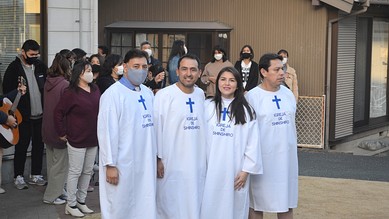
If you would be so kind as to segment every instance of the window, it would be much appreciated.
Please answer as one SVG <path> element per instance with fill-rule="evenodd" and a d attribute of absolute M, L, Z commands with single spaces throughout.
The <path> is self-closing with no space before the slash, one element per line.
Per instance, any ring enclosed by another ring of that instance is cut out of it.
<path fill-rule="evenodd" d="M 354 118 L 355 126 L 373 125 L 387 121 L 388 115 L 387 104 L 388 106 L 388 83 L 388 59 L 389 37 L 389 19 L 385 19 L 368 17 L 360 17 L 357 21 L 357 43 L 355 89 L 354 112 Z"/>
<path fill-rule="evenodd" d="M 41 45 L 41 23 L 40 0 L 0 0 L 0 64 L 1 62 L 0 68 L 1 80 L 4 73 L 10 62 L 14 60 L 16 55 L 20 52 L 22 44 L 28 39 L 34 39 Z M 0 90 L 2 90 L 1 86 Z"/>
<path fill-rule="evenodd" d="M 124 57 L 127 51 L 133 47 L 132 43 L 133 41 L 132 36 L 134 35 L 131 33 L 112 33 L 110 47 L 111 45 L 111 53 L 116 54 L 118 54 Z"/>

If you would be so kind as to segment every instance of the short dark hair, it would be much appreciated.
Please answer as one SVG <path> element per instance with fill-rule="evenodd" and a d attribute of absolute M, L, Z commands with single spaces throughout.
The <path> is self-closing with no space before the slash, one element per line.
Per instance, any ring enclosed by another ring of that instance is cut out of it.
<path fill-rule="evenodd" d="M 124 63 L 127 63 L 130 59 L 137 58 L 142 58 L 142 57 L 146 58 L 147 61 L 148 57 L 148 54 L 145 52 L 139 49 L 130 49 L 126 54 L 124 58 Z"/>
<path fill-rule="evenodd" d="M 81 60 L 84 56 L 86 56 L 87 53 L 82 49 L 80 48 L 75 48 L 71 51 L 74 52 L 76 54 L 76 58 L 77 60 Z"/>
<path fill-rule="evenodd" d="M 90 56 L 88 60 L 90 62 L 92 62 L 92 59 L 96 57 L 99 61 L 99 63 L 102 63 L 101 57 L 97 54 L 94 54 Z"/>
<path fill-rule="evenodd" d="M 183 59 L 186 58 L 196 60 L 198 64 L 198 68 L 200 71 L 201 65 L 200 59 L 195 55 L 193 54 L 186 54 L 182 56 L 181 56 L 178 61 L 178 64 L 177 69 L 181 68 L 180 67 L 180 64 Z"/>
<path fill-rule="evenodd" d="M 150 45 L 151 47 L 151 43 L 149 41 L 145 41 L 140 44 L 140 48 L 142 48 L 143 45 Z"/>
<path fill-rule="evenodd" d="M 99 48 L 97 49 L 101 49 L 103 54 L 109 55 L 107 54 L 109 54 L 109 50 L 107 46 L 101 45 L 97 47 Z"/>
<path fill-rule="evenodd" d="M 38 51 L 40 50 L 40 46 L 39 45 L 35 40 L 34 40 L 31 39 L 27 40 L 23 43 L 22 48 L 25 52 L 30 51 L 28 50 Z"/>
<path fill-rule="evenodd" d="M 282 50 L 279 50 L 277 54 L 280 55 L 281 53 L 285 53 L 287 56 L 288 58 L 289 56 L 288 52 L 284 49 L 280 49 Z"/>
<path fill-rule="evenodd" d="M 213 48 L 212 53 L 212 57 L 211 62 L 213 63 L 217 60 L 214 57 L 214 55 L 215 51 L 219 51 L 223 53 L 223 55 L 222 59 L 224 63 L 228 58 L 227 59 L 227 55 L 225 51 L 220 45 L 217 45 Z"/>
<path fill-rule="evenodd" d="M 277 54 L 271 53 L 265 53 L 260 59 L 258 63 L 259 68 L 259 72 L 262 79 L 263 77 L 263 76 L 261 72 L 260 72 L 262 68 L 266 70 L 267 72 L 270 65 L 271 60 L 275 60 L 278 59 L 282 61 L 283 57 Z"/>

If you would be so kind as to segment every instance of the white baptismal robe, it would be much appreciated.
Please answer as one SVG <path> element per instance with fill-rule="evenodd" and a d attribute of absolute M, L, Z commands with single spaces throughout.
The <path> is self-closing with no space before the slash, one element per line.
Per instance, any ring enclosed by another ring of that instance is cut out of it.
<path fill-rule="evenodd" d="M 263 175 L 253 175 L 251 178 L 250 191 L 250 207 L 258 211 L 271 212 L 286 212 L 291 208 L 296 208 L 298 201 L 298 171 L 297 148 L 297 138 L 295 122 L 296 102 L 292 92 L 284 86 L 280 86 L 279 90 L 275 92 L 266 91 L 259 87 L 254 88 L 246 94 L 246 98 L 257 114 L 257 118 L 259 126 L 259 135 L 262 152 L 263 166 Z"/>
<path fill-rule="evenodd" d="M 147 218 L 156 218 L 156 147 L 155 130 L 153 126 L 152 110 L 154 97 L 152 92 L 146 87 L 141 85 L 141 92 L 132 91 L 118 81 L 105 91 L 100 100 L 100 108 L 98 118 L 98 137 L 100 149 L 99 154 L 100 203 L 102 216 L 103 219 L 136 218 L 142 219 Z M 113 185 L 106 182 L 106 165 L 116 166 L 119 172 L 118 185 Z"/>
<path fill-rule="evenodd" d="M 206 143 L 205 134 L 206 129 L 203 115 L 204 109 L 204 92 L 196 86 L 193 93 L 189 94 L 183 93 L 175 83 L 159 91 L 156 95 L 154 105 L 154 121 L 157 132 L 157 141 L 158 157 L 161 158 L 164 168 L 164 177 L 157 180 L 157 217 L 167 219 L 198 219 L 204 186 L 206 167 Z"/>
<path fill-rule="evenodd" d="M 262 166 L 261 153 L 258 132 L 258 125 L 255 119 L 251 120 L 246 110 L 246 123 L 242 125 L 235 125 L 235 120 L 230 121 L 230 115 L 227 111 L 228 107 L 232 100 L 224 100 L 220 117 L 220 123 L 218 120 L 215 108 L 215 102 L 207 100 L 205 104 L 205 116 L 207 123 L 207 172 L 203 199 L 201 209 L 201 219 L 217 218 L 228 219 L 247 219 L 249 208 L 249 189 L 250 175 L 247 179 L 245 186 L 239 190 L 234 190 L 234 181 L 236 176 L 242 171 L 252 174 L 258 174 L 262 173 Z"/>

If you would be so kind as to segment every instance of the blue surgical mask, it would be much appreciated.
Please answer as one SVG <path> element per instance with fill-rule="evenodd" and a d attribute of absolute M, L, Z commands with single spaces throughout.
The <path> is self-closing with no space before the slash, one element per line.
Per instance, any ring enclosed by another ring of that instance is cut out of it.
<path fill-rule="evenodd" d="M 127 74 L 127 76 L 129 80 L 134 86 L 138 86 L 144 82 L 147 76 L 147 70 L 143 69 L 133 69 L 129 68 Z"/>

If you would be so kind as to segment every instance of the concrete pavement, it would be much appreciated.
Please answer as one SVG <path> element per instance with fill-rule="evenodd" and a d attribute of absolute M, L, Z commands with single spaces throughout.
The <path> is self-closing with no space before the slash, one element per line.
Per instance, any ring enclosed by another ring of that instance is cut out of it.
<path fill-rule="evenodd" d="M 326 188 L 332 185 L 336 187 L 341 186 L 333 182 L 328 184 L 328 178 L 333 178 L 341 180 L 346 179 L 352 179 L 355 184 L 365 183 L 360 187 L 367 187 L 364 185 L 374 184 L 374 182 L 369 183 L 369 181 L 376 181 L 383 182 L 383 185 L 389 187 L 389 156 L 384 157 L 358 156 L 345 153 L 330 152 L 321 150 L 309 149 L 299 149 L 299 169 L 301 182 L 309 185 L 312 182 L 327 182 Z M 45 204 L 42 201 L 43 194 L 45 187 L 30 185 L 29 189 L 25 190 L 17 190 L 11 182 L 1 186 L 6 190 L 6 194 L 0 194 L 0 219 L 14 219 L 25 218 L 38 219 L 73 218 L 64 214 L 64 209 L 65 205 L 58 206 Z M 95 185 L 95 191 L 89 193 L 86 202 L 88 206 L 97 212 L 85 218 L 100 218 L 98 187 Z M 310 206 L 304 201 L 308 202 L 314 198 L 309 198 L 309 194 L 302 193 L 308 188 L 300 187 L 300 200 L 299 207 L 296 211 L 295 218 L 307 218 L 305 213 L 300 211 L 308 209 L 302 209 Z M 332 203 L 334 200 L 324 197 L 321 202 L 327 201 Z M 384 196 L 384 201 L 389 204 L 389 197 Z M 321 203 L 322 208 L 326 208 L 326 203 Z M 321 181 L 319 177 L 323 177 Z M 368 196 L 368 192 L 365 192 Z"/>

